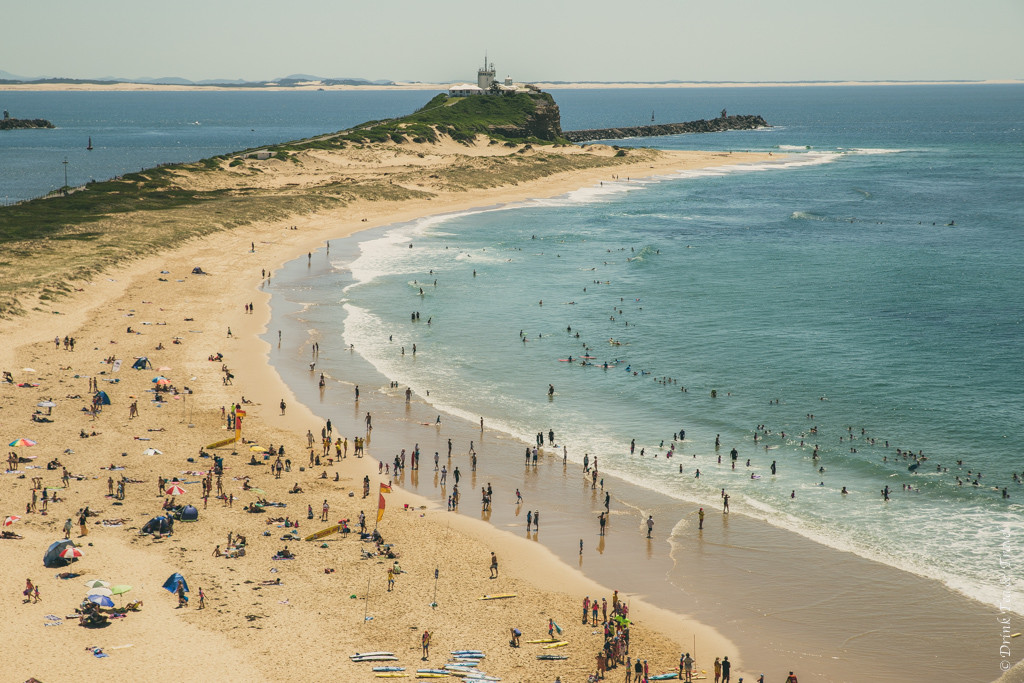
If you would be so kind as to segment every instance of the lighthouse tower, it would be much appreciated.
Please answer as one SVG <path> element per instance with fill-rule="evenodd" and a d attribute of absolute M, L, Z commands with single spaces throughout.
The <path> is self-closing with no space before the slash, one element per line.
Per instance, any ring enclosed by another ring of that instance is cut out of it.
<path fill-rule="evenodd" d="M 478 77 L 477 86 L 486 92 L 492 85 L 495 81 L 495 71 L 493 63 L 488 66 L 486 52 L 483 67 L 478 70 Z"/>

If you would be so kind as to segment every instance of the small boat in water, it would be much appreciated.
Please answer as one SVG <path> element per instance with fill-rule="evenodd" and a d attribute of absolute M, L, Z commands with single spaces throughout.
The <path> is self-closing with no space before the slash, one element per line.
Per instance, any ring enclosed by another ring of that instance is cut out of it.
<path fill-rule="evenodd" d="M 93 151 L 93 146 L 91 140 L 91 135 L 88 139 L 88 144 L 86 149 L 91 151 L 92 149 Z"/>

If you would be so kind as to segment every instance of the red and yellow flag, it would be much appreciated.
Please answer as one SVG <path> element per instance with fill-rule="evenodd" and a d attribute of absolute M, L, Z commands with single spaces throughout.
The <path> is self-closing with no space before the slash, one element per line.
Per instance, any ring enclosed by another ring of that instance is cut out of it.
<path fill-rule="evenodd" d="M 391 493 L 392 491 L 390 484 L 386 484 L 382 482 L 380 484 L 380 493 Z"/>
<path fill-rule="evenodd" d="M 385 509 L 385 499 L 382 493 L 379 496 L 379 503 L 377 515 L 377 522 L 379 522 L 383 516 Z"/>

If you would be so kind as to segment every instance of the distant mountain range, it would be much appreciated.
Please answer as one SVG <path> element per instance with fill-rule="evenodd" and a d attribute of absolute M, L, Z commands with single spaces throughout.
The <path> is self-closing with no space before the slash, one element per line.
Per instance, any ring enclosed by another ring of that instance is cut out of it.
<path fill-rule="evenodd" d="M 235 87 L 247 88 L 274 86 L 283 87 L 293 87 L 311 82 L 317 82 L 321 85 L 395 85 L 392 80 L 371 80 L 360 78 L 328 78 L 304 74 L 294 74 L 281 78 L 262 81 L 248 81 L 241 79 L 208 79 L 196 81 L 178 77 L 142 78 L 103 77 L 86 79 L 62 77 L 24 77 L 0 70 L 0 83 L 10 83 L 97 84 L 129 83 L 166 85 Z"/>

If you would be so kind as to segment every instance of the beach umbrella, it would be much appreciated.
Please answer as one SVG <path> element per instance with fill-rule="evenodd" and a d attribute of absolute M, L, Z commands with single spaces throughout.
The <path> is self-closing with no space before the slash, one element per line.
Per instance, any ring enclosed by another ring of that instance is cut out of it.
<path fill-rule="evenodd" d="M 86 597 L 90 601 L 102 607 L 114 607 L 114 602 L 110 597 L 103 595 L 90 595 Z"/>
<path fill-rule="evenodd" d="M 175 484 L 166 489 L 166 495 L 176 496 L 185 494 L 187 491 L 180 486 Z"/>
<path fill-rule="evenodd" d="M 110 583 L 105 581 L 96 579 L 88 581 L 83 584 L 88 588 L 106 588 L 110 586 Z"/>
<path fill-rule="evenodd" d="M 19 521 L 22 517 L 15 515 L 8 515 L 5 519 L 2 526 L 11 526 L 14 522 Z"/>
<path fill-rule="evenodd" d="M 99 595 L 104 596 L 111 596 L 112 592 L 110 588 L 102 587 L 91 588 L 87 593 L 87 596 Z"/>
<path fill-rule="evenodd" d="M 128 585 L 115 585 L 110 588 L 113 595 L 122 595 L 132 590 L 132 586 Z"/>
<path fill-rule="evenodd" d="M 143 455 L 151 456 L 154 455 L 162 454 L 162 451 L 154 448 L 148 448 L 143 451 Z"/>
<path fill-rule="evenodd" d="M 37 371 L 36 370 L 30 367 L 25 367 L 24 369 L 23 367 L 23 372 L 29 372 L 33 373 Z"/>
<path fill-rule="evenodd" d="M 68 546 L 63 550 L 59 553 L 60 557 L 74 561 L 77 557 L 81 557 L 83 554 L 80 549 L 74 546 Z"/>
<path fill-rule="evenodd" d="M 24 446 L 35 446 L 36 442 L 32 440 L 23 438 L 19 438 L 9 444 L 9 446 L 13 447 Z"/>

